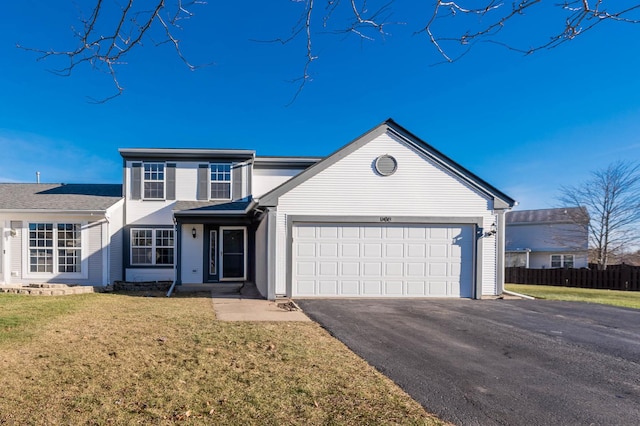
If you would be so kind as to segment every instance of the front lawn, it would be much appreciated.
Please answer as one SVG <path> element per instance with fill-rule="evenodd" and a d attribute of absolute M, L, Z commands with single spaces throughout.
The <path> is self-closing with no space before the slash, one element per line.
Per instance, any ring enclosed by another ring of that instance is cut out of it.
<path fill-rule="evenodd" d="M 515 284 L 506 284 L 505 288 L 508 290 L 542 299 L 569 301 L 575 301 L 595 303 L 631 308 L 640 309 L 640 292 L 609 290 L 588 289 L 568 287 Z"/>
<path fill-rule="evenodd" d="M 0 302 L 0 424 L 164 424 L 176 422 L 196 424 L 441 424 L 393 383 L 359 358 L 315 323 L 225 323 L 216 321 L 210 298 L 196 295 L 167 298 L 114 294 L 97 294 L 55 297 L 35 297 L 1 294 Z"/>

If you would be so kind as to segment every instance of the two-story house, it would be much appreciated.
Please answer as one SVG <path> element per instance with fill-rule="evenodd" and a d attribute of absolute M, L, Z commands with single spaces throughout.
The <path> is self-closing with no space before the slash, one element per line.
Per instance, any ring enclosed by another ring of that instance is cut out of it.
<path fill-rule="evenodd" d="M 500 260 L 503 256 L 504 214 L 515 202 L 390 120 L 325 158 L 262 157 L 249 150 L 183 149 L 120 149 L 124 160 L 125 230 L 125 280 L 175 280 L 177 284 L 252 281 L 264 296 L 329 297 L 363 296 L 378 297 L 478 297 L 502 292 Z"/>
<path fill-rule="evenodd" d="M 583 268 L 588 266 L 588 232 L 589 216 L 585 208 L 579 207 L 564 207 L 558 208 L 531 210 L 524 210 L 508 212 L 506 216 L 506 267 L 524 267 L 537 269 L 548 268 Z"/>
<path fill-rule="evenodd" d="M 121 277 L 127 281 L 171 280 L 177 284 L 253 282 L 264 297 L 478 297 L 501 294 L 503 287 L 505 213 L 515 201 L 389 119 L 325 158 L 263 157 L 248 149 L 166 149 L 128 148 L 119 150 L 124 160 L 121 245 L 110 253 L 121 252 Z M 5 245 L 13 237 L 4 232 Z"/>

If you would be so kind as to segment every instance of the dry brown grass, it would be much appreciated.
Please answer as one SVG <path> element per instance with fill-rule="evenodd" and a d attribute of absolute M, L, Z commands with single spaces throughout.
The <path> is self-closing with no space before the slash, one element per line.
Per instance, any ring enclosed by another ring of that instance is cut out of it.
<path fill-rule="evenodd" d="M 429 415 L 400 389 L 314 323 L 223 323 L 215 320 L 211 300 L 205 297 L 147 298 L 113 294 L 97 294 L 54 298 L 7 296 L 0 297 L 0 306 L 11 306 L 14 300 L 29 312 L 37 311 L 38 304 L 48 304 L 42 322 L 30 315 L 28 330 L 22 326 L 5 327 L 5 339 L 0 341 L 0 424 L 164 424 L 177 422 L 192 424 L 440 424 L 439 420 Z M 51 303 L 56 302 L 68 307 L 50 313 Z M 5 315 L 17 316 L 15 311 Z"/>

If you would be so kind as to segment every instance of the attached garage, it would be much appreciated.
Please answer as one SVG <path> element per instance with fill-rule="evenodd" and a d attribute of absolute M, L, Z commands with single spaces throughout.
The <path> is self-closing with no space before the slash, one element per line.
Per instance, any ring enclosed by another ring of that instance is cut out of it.
<path fill-rule="evenodd" d="M 264 249 L 268 265 L 266 274 L 257 278 L 261 287 L 268 288 L 268 297 L 369 297 L 373 298 L 450 297 L 477 298 L 502 294 L 504 282 L 504 213 L 514 205 L 515 201 L 392 121 L 388 120 L 264 195 L 257 200 L 268 241 Z"/>
<path fill-rule="evenodd" d="M 292 227 L 292 297 L 470 297 L 473 296 L 474 233 L 472 225 L 425 224 L 299 223 Z"/>

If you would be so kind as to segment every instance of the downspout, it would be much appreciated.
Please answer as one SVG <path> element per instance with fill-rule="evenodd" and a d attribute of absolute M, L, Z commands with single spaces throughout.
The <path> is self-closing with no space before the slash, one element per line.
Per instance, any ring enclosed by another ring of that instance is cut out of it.
<path fill-rule="evenodd" d="M 505 264 L 505 234 L 506 230 L 505 225 L 505 210 L 496 210 L 497 221 L 496 250 L 496 262 L 497 266 L 496 277 L 496 294 L 499 295 L 504 292 Z"/>
<path fill-rule="evenodd" d="M 166 297 L 170 297 L 175 288 L 178 278 L 177 266 L 178 258 L 178 252 L 177 247 L 180 245 L 178 231 L 178 225 L 176 220 L 174 216 L 174 254 L 175 252 L 174 261 L 174 278 L 172 284 L 167 292 Z"/>

